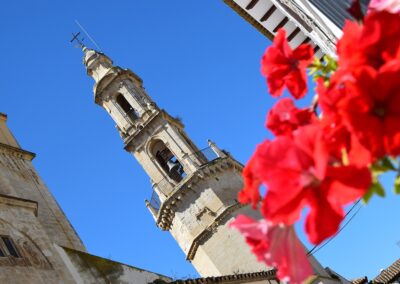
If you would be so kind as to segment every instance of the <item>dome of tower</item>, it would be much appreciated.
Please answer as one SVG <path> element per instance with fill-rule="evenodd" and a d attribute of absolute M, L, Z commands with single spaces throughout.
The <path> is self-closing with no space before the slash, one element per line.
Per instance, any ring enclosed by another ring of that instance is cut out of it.
<path fill-rule="evenodd" d="M 85 46 L 83 49 L 84 54 L 84 58 L 83 60 L 85 65 L 87 65 L 88 62 L 90 58 L 91 58 L 95 55 L 96 55 L 97 52 L 95 50 L 88 48 Z"/>
<path fill-rule="evenodd" d="M 111 66 L 113 63 L 111 59 L 103 53 L 90 48 L 87 48 L 85 45 L 82 50 L 83 50 L 84 54 L 83 62 L 86 67 L 87 67 L 91 64 L 96 61 L 106 62 L 106 64 Z"/>

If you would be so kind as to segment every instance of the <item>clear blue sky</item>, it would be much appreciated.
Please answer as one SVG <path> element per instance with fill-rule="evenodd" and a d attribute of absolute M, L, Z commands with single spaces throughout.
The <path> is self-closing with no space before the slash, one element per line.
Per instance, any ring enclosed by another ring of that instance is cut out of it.
<path fill-rule="evenodd" d="M 134 158 L 125 152 L 113 122 L 104 110 L 93 103 L 93 81 L 85 74 L 81 51 L 70 45 L 71 32 L 79 31 L 73 20 L 77 19 L 89 31 L 103 50 L 118 65 L 132 69 L 143 78 L 146 89 L 159 106 L 166 109 L 170 114 L 182 117 L 189 135 L 200 148 L 205 147 L 208 137 L 231 153 L 242 163 L 246 162 L 256 145 L 269 135 L 263 127 L 266 112 L 275 101 L 267 95 L 265 83 L 259 72 L 259 61 L 264 50 L 270 42 L 220 0 L 72 1 L 4 1 L 0 10 L 1 57 L 0 96 L 0 111 L 9 114 L 9 125 L 24 148 L 38 154 L 34 164 L 67 215 L 91 253 L 175 277 L 193 277 L 197 275 L 169 233 L 158 230 L 143 201 L 152 194 L 149 179 Z M 315 254 L 321 262 L 349 278 L 365 276 L 373 277 L 399 257 L 400 247 L 396 244 L 400 239 L 399 221 L 400 201 L 388 190 L 389 199 L 374 198 L 332 242 Z"/>

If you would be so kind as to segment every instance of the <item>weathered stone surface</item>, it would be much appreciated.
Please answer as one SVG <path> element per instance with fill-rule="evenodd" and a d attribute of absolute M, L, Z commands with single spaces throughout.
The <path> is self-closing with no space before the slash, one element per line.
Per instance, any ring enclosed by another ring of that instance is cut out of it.
<path fill-rule="evenodd" d="M 52 195 L 38 175 L 31 162 L 34 154 L 21 149 L 6 125 L 6 116 L 0 113 L 0 283 L 32 284 L 41 283 L 45 284 L 54 283 L 125 283 L 146 284 L 160 279 L 166 281 L 171 279 L 167 277 L 91 255 L 86 253 L 84 246 L 73 228 Z"/>
<path fill-rule="evenodd" d="M 68 268 L 77 283 L 92 283 L 103 284 L 113 283 L 126 284 L 143 284 L 152 283 L 156 281 L 167 283 L 171 281 L 171 278 L 134 267 L 107 259 L 91 255 L 87 253 L 66 248 L 58 247 L 57 249 L 67 265 Z"/>

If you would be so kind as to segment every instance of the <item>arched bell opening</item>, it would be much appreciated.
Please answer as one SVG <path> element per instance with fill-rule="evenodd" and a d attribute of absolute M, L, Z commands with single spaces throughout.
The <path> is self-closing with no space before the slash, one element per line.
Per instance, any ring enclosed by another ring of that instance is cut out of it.
<path fill-rule="evenodd" d="M 156 160 L 159 165 L 170 178 L 176 182 L 180 182 L 186 175 L 185 171 L 184 171 L 183 167 L 179 161 L 163 142 L 160 139 L 154 142 L 151 148 L 152 155 L 154 156 Z"/>
<path fill-rule="evenodd" d="M 125 117 L 129 118 L 132 122 L 133 121 L 140 117 L 138 113 L 131 105 L 122 94 L 118 94 L 116 97 L 116 100 L 115 100 L 118 105 L 123 112 Z"/>

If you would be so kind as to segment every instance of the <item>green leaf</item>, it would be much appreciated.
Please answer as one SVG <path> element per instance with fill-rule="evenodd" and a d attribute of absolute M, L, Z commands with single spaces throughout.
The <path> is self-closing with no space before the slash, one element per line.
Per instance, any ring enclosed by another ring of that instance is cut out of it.
<path fill-rule="evenodd" d="M 371 168 L 374 177 L 376 177 L 383 173 L 387 172 L 388 171 L 397 171 L 390 158 L 386 157 L 383 158 L 372 165 Z"/>
<path fill-rule="evenodd" d="M 362 200 L 366 205 L 375 194 L 381 197 L 385 197 L 385 191 L 383 187 L 380 182 L 376 179 L 374 179 L 374 180 L 368 191 L 363 197 Z"/>
<path fill-rule="evenodd" d="M 400 175 L 397 175 L 395 179 L 394 186 L 394 193 L 396 194 L 400 194 Z"/>
<path fill-rule="evenodd" d="M 382 166 L 389 170 L 391 170 L 395 171 L 396 169 L 392 162 L 390 158 L 386 157 L 382 158 L 384 159 L 381 159 Z"/>
<path fill-rule="evenodd" d="M 385 191 L 383 187 L 379 181 L 377 182 L 373 185 L 373 188 L 376 194 L 381 197 L 385 197 Z"/>
<path fill-rule="evenodd" d="M 324 59 L 326 63 L 327 68 L 329 71 L 330 72 L 335 71 L 337 68 L 337 61 L 331 57 L 327 55 L 326 56 L 325 54 Z"/>
<path fill-rule="evenodd" d="M 337 64 L 336 60 L 328 56 L 324 56 L 323 61 L 322 61 L 317 58 L 314 59 L 313 63 L 308 66 L 309 72 L 309 74 L 313 76 L 314 80 L 316 80 L 320 78 L 323 78 L 325 82 L 326 81 L 330 79 L 329 78 L 333 72 L 337 69 Z"/>

